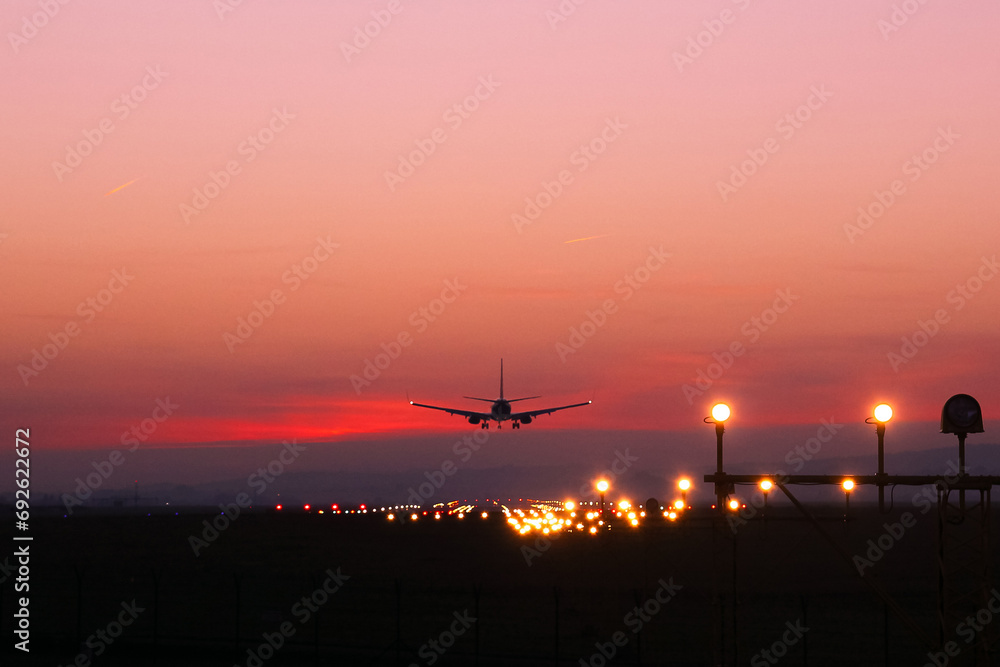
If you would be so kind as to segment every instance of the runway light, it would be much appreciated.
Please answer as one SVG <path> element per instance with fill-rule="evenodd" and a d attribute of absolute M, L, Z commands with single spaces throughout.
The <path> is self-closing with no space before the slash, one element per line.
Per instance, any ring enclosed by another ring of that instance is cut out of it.
<path fill-rule="evenodd" d="M 714 405 L 711 411 L 711 415 L 714 420 L 719 423 L 725 422 L 731 415 L 731 409 L 726 403 L 719 403 Z"/>
<path fill-rule="evenodd" d="M 575 509 L 576 505 L 573 501 L 566 501 L 564 504 L 564 508 L 569 511 L 571 511 Z"/>
<path fill-rule="evenodd" d="M 688 478 L 683 478 L 678 482 L 678 486 L 681 491 L 688 491 L 691 486 L 691 482 Z"/>
<path fill-rule="evenodd" d="M 596 487 L 599 492 L 604 493 L 609 489 L 609 483 L 605 480 L 601 480 L 597 482 Z"/>
<path fill-rule="evenodd" d="M 855 486 L 854 480 L 850 479 L 845 479 L 842 483 L 842 487 L 845 492 L 849 492 L 853 490 Z"/>
<path fill-rule="evenodd" d="M 728 504 L 729 508 L 734 511 L 738 510 L 740 505 L 738 500 L 734 499 L 731 499 Z"/>
<path fill-rule="evenodd" d="M 488 517 L 488 512 L 485 511 L 481 513 L 481 518 L 483 519 L 487 519 Z"/>
<path fill-rule="evenodd" d="M 392 513 L 390 513 L 387 515 L 387 519 L 391 521 L 395 519 L 395 515 Z"/>
<path fill-rule="evenodd" d="M 673 505 L 676 510 L 683 510 L 685 506 L 685 502 L 682 500 L 676 500 Z"/>
<path fill-rule="evenodd" d="M 883 424 L 889 421 L 893 415 L 893 410 L 888 404 L 884 403 L 875 406 L 873 413 L 876 421 Z"/>
<path fill-rule="evenodd" d="M 418 514 L 414 513 L 410 515 L 411 522 L 412 521 L 417 521 L 419 518 Z"/>
<path fill-rule="evenodd" d="M 760 481 L 759 486 L 762 491 L 766 492 L 770 491 L 773 486 L 773 482 L 768 479 L 764 479 Z"/>
<path fill-rule="evenodd" d="M 276 510 L 280 511 L 284 507 L 280 504 L 276 505 Z"/>
<path fill-rule="evenodd" d="M 590 534 L 596 534 L 597 532 L 597 528 L 593 526 L 591 526 L 589 530 Z"/>
<path fill-rule="evenodd" d="M 621 510 L 627 510 L 629 509 L 631 505 L 629 501 L 625 500 L 621 500 L 618 505 Z"/>
<path fill-rule="evenodd" d="M 311 505 L 307 504 L 304 505 L 304 510 L 308 511 L 311 509 Z"/>

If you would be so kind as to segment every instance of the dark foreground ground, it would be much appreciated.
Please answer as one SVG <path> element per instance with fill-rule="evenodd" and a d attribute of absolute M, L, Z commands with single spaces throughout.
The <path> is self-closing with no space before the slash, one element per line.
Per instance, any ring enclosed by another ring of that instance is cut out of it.
<path fill-rule="evenodd" d="M 16 572 L 0 575 L 0 664 L 84 665 L 587 665 L 620 664 L 669 665 L 915 665 L 934 664 L 911 630 L 811 525 L 785 506 L 740 528 L 736 536 L 706 510 L 673 524 L 657 521 L 638 529 L 621 526 L 598 536 L 571 533 L 545 543 L 517 536 L 502 517 L 388 522 L 384 517 L 279 513 L 243 514 L 195 557 L 188 536 L 202 534 L 204 513 L 33 518 L 30 569 L 31 657 L 13 650 Z M 839 507 L 813 507 L 827 533 L 850 555 L 874 557 L 866 570 L 933 644 L 938 642 L 938 516 L 933 507 L 925 514 L 908 505 L 913 526 L 890 529 L 902 514 L 879 515 L 874 508 L 852 508 L 852 520 L 844 524 Z M 958 657 L 938 656 L 938 664 L 973 664 L 979 634 L 948 620 Z M 3 557 L 13 552 L 10 528 L 3 528 Z M 973 614 L 984 605 L 978 597 L 966 603 Z M 992 613 L 980 632 L 993 636 Z M 966 522 L 964 538 L 979 539 Z"/>

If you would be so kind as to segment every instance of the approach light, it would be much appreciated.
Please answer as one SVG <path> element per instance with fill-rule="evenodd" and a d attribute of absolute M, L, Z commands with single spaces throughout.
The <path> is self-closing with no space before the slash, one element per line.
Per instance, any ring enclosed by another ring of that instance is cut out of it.
<path fill-rule="evenodd" d="M 304 505 L 304 510 L 308 511 L 311 509 L 311 505 L 307 504 Z"/>
<path fill-rule="evenodd" d="M 852 491 L 855 486 L 855 482 L 851 479 L 845 479 L 842 483 L 842 487 L 844 491 L 848 493 Z"/>
<path fill-rule="evenodd" d="M 734 511 L 738 510 L 740 505 L 738 500 L 736 499 L 731 499 L 728 504 L 729 508 Z"/>
<path fill-rule="evenodd" d="M 395 519 L 395 515 L 392 513 L 390 513 L 387 515 L 387 519 L 391 521 Z"/>
<path fill-rule="evenodd" d="M 685 502 L 682 500 L 678 500 L 674 502 L 673 507 L 677 510 L 683 510 L 685 506 Z"/>
<path fill-rule="evenodd" d="M 762 479 L 759 484 L 759 488 L 765 493 L 769 491 L 773 488 L 773 482 L 769 479 Z"/>
<path fill-rule="evenodd" d="M 711 411 L 711 415 L 713 420 L 718 423 L 725 422 L 731 415 L 731 409 L 726 403 L 719 403 L 714 405 Z"/>
<path fill-rule="evenodd" d="M 943 408 L 941 422 L 941 432 L 958 434 L 979 433 L 984 432 L 982 411 L 978 401 L 970 395 L 964 394 L 957 394 L 948 399 Z"/>
<path fill-rule="evenodd" d="M 683 478 L 678 482 L 678 486 L 681 491 L 688 491 L 691 487 L 691 482 L 688 478 Z"/>
<path fill-rule="evenodd" d="M 630 502 L 627 500 L 621 500 L 618 505 L 618 507 L 622 510 L 628 510 L 631 506 Z"/>
<path fill-rule="evenodd" d="M 882 403 L 875 407 L 873 412 L 875 420 L 879 423 L 883 424 L 889 421 L 893 415 L 893 411 L 890 405 Z"/>
<path fill-rule="evenodd" d="M 597 490 L 601 493 L 605 493 L 609 487 L 609 483 L 605 480 L 599 480 L 596 485 Z"/>
<path fill-rule="evenodd" d="M 573 501 L 566 501 L 564 504 L 565 509 L 569 511 L 571 511 L 575 509 L 576 505 Z"/>

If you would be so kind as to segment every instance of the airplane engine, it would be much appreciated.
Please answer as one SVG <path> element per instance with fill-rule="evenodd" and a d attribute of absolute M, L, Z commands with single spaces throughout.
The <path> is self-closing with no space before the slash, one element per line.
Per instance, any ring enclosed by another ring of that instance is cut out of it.
<path fill-rule="evenodd" d="M 468 422 L 473 425 L 479 424 L 481 420 L 478 416 L 471 416 L 469 417 L 468 418 Z"/>
<path fill-rule="evenodd" d="M 532 417 L 528 416 L 527 416 L 520 418 L 520 422 L 525 425 L 530 424 L 532 420 Z"/>

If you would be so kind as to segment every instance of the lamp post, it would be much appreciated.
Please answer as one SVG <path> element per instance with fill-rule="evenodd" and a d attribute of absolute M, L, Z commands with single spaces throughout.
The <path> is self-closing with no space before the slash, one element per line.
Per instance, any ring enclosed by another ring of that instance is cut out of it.
<path fill-rule="evenodd" d="M 849 501 L 851 492 L 855 485 L 853 479 L 848 478 L 843 481 L 841 485 L 845 493 L 845 507 L 844 522 L 846 523 L 848 519 L 849 509 Z"/>
<path fill-rule="evenodd" d="M 724 474 L 723 465 L 723 434 L 725 429 L 724 422 L 731 416 L 731 409 L 726 403 L 717 403 L 712 407 L 711 416 L 704 419 L 704 423 L 714 423 L 717 437 L 717 469 L 716 474 L 720 475 Z M 716 482 L 717 507 L 721 510 L 724 505 L 724 501 L 726 494 L 726 490 L 720 482 Z"/>
<path fill-rule="evenodd" d="M 681 492 L 681 499 L 684 503 L 686 507 L 687 504 L 687 493 L 691 487 L 691 483 L 690 479 L 683 478 L 678 481 L 678 487 Z"/>
<path fill-rule="evenodd" d="M 600 517 L 602 521 L 604 519 L 605 507 L 605 495 L 609 487 L 609 483 L 605 480 L 602 479 L 596 483 L 596 487 L 600 495 L 600 500 L 601 504 L 600 511 Z"/>
<path fill-rule="evenodd" d="M 880 511 L 884 511 L 884 494 L 885 482 L 884 453 L 884 438 L 886 427 L 886 423 L 893 417 L 893 412 L 892 407 L 885 403 L 881 403 L 874 408 L 872 417 L 866 418 L 865 423 L 876 425 L 876 430 L 878 442 L 878 472 L 877 470 L 879 505 Z"/>
<path fill-rule="evenodd" d="M 967 473 L 965 461 L 965 441 L 968 433 L 984 433 L 982 412 L 978 401 L 970 395 L 964 394 L 957 394 L 948 399 L 942 410 L 941 433 L 953 433 L 957 435 L 959 443 L 959 478 L 963 478 Z M 961 511 L 965 511 L 965 490 L 961 489 L 959 493 Z"/>
<path fill-rule="evenodd" d="M 764 501 L 764 506 L 762 512 L 762 519 L 766 517 L 767 504 L 769 492 L 773 487 L 773 482 L 769 479 L 765 478 L 759 482 L 759 487 L 763 493 Z"/>

